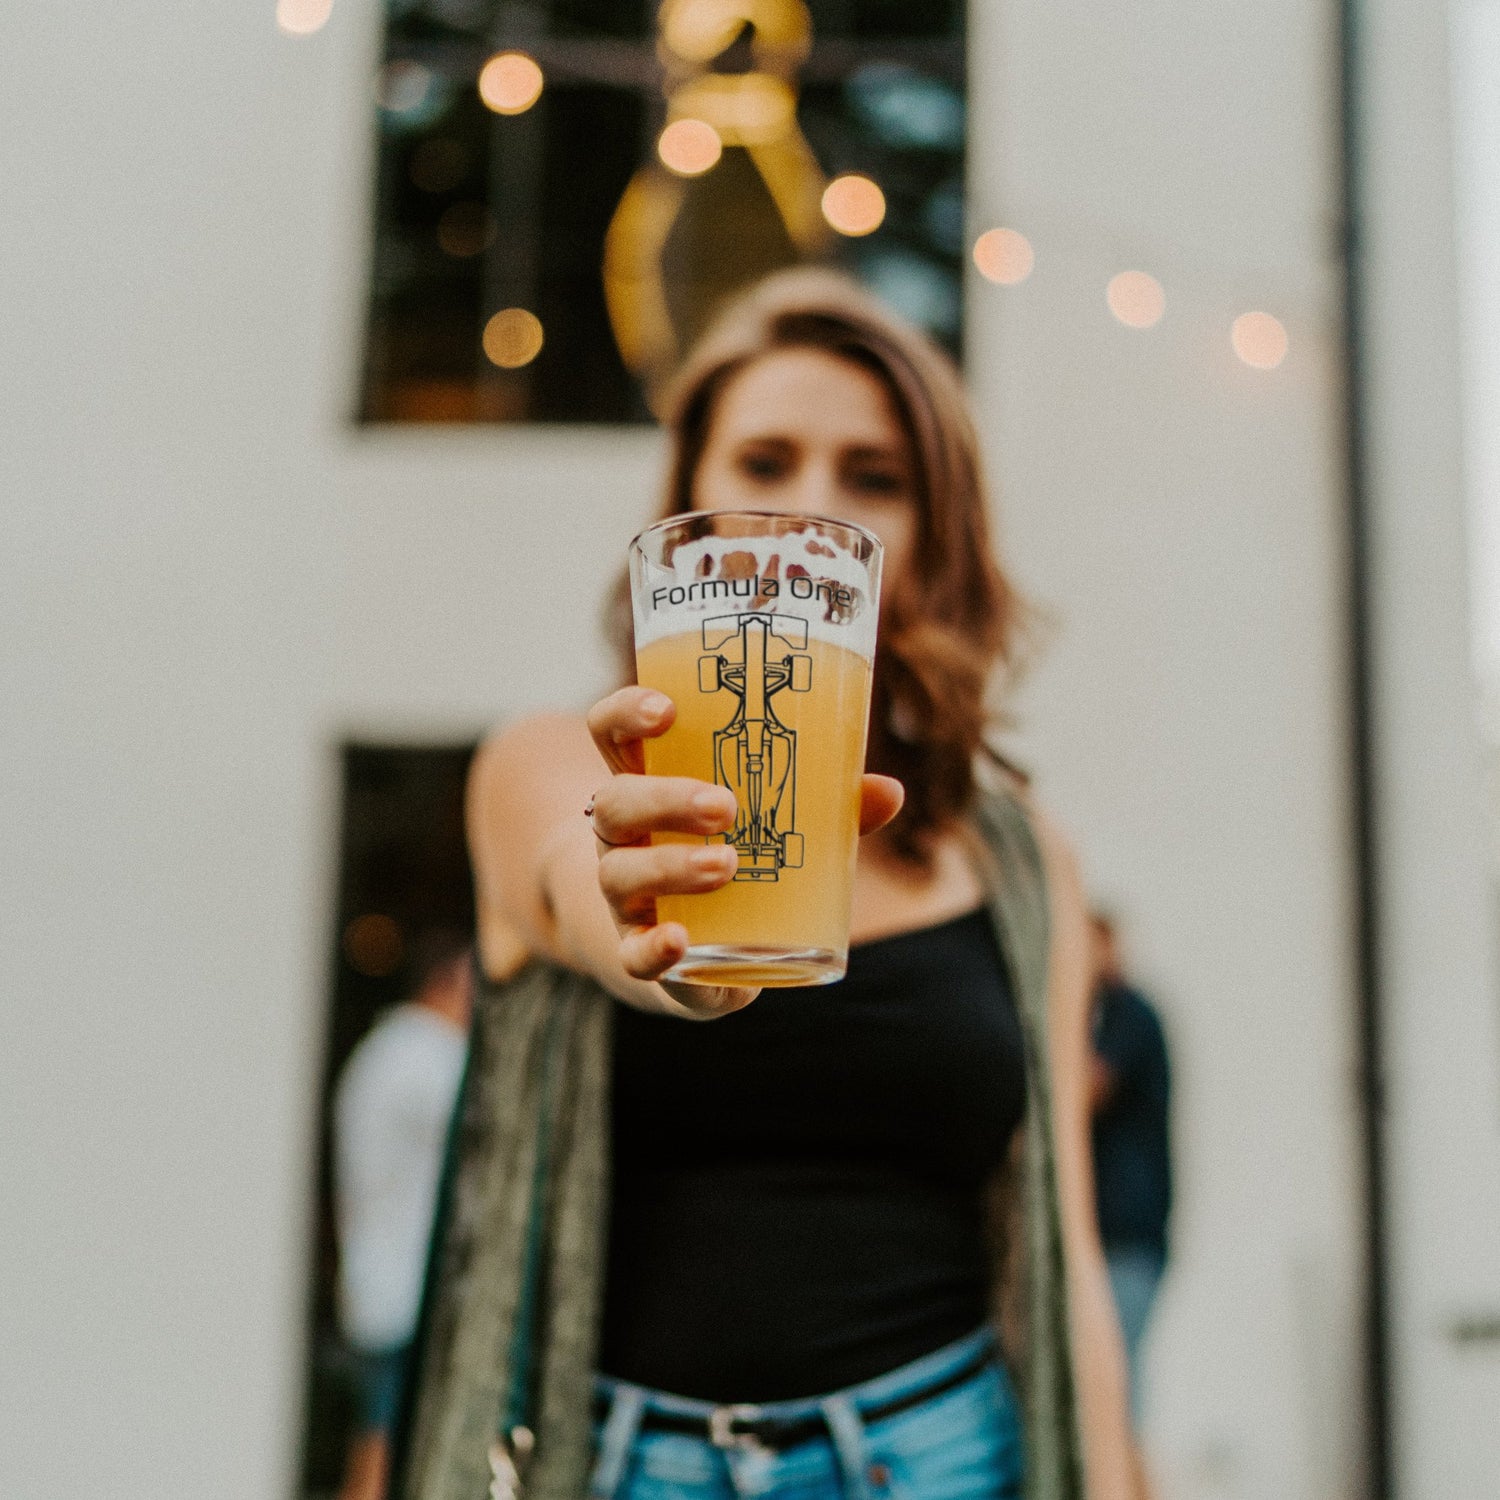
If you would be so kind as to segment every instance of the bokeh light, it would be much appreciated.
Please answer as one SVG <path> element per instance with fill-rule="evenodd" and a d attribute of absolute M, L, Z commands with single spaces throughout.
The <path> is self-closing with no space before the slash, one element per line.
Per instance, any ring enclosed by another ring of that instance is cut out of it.
<path fill-rule="evenodd" d="M 965 127 L 965 109 L 962 91 L 950 81 L 926 75 L 906 65 L 885 61 L 871 61 L 858 66 L 844 86 L 857 114 L 873 133 L 898 149 L 955 150 L 962 146 Z"/>
<path fill-rule="evenodd" d="M 497 312 L 487 321 L 483 334 L 483 346 L 486 356 L 498 367 L 508 369 L 519 368 L 531 362 L 541 350 L 544 341 L 542 325 L 534 314 L 524 308 L 512 307 Z"/>
<path fill-rule="evenodd" d="M 707 122 L 692 118 L 682 118 L 669 123 L 658 138 L 657 148 L 660 159 L 674 173 L 684 176 L 696 176 L 708 171 L 718 162 L 722 153 L 722 142 L 717 132 Z"/>
<path fill-rule="evenodd" d="M 1275 317 L 1262 311 L 1249 311 L 1234 319 L 1231 330 L 1231 342 L 1235 353 L 1244 363 L 1258 369 L 1270 370 L 1280 365 L 1288 352 L 1289 344 L 1288 334 L 1283 324 Z"/>
<path fill-rule="evenodd" d="M 1108 284 L 1106 298 L 1110 311 L 1125 326 L 1136 329 L 1147 329 L 1155 325 L 1162 317 L 1165 309 L 1165 295 L 1162 286 L 1155 278 L 1144 272 L 1131 270 L 1118 273 Z"/>
<path fill-rule="evenodd" d="M 342 944 L 346 959 L 355 971 L 368 977 L 381 978 L 393 973 L 399 966 L 404 955 L 404 940 L 399 924 L 389 915 L 378 913 L 366 913 L 351 920 L 343 931 Z"/>
<path fill-rule="evenodd" d="M 321 29 L 329 19 L 334 0 L 276 0 L 276 23 L 284 33 L 296 36 L 309 35 Z"/>
<path fill-rule="evenodd" d="M 503 115 L 518 115 L 532 107 L 542 92 L 544 81 L 542 70 L 535 60 L 524 52 L 506 51 L 494 55 L 483 65 L 478 80 L 478 91 L 483 102 L 490 110 Z"/>
<path fill-rule="evenodd" d="M 824 217 L 833 229 L 846 236 L 855 237 L 871 234 L 883 222 L 886 210 L 885 197 L 879 186 L 870 178 L 861 174 L 850 173 L 839 176 L 829 183 L 822 196 L 821 204 Z"/>
<path fill-rule="evenodd" d="M 441 216 L 437 228 L 437 237 L 441 248 L 449 255 L 460 259 L 472 257 L 481 253 L 494 243 L 498 230 L 495 218 L 483 204 L 476 201 L 464 201 L 451 205 Z"/>
<path fill-rule="evenodd" d="M 987 280 L 1001 285 L 1015 285 L 1024 281 L 1032 271 L 1034 263 L 1034 252 L 1028 238 L 1013 229 L 998 227 L 984 232 L 977 238 L 973 247 L 973 257 L 976 267 Z"/>
<path fill-rule="evenodd" d="M 683 59 L 698 63 L 706 63 L 724 51 L 735 41 L 744 23 L 742 14 L 733 8 L 713 0 L 680 0 L 660 6 L 660 23 L 663 41 L 666 47 Z"/>
<path fill-rule="evenodd" d="M 433 85 L 433 74 L 426 66 L 408 59 L 395 59 L 385 65 L 378 78 L 376 93 L 380 108 L 390 114 L 407 115 L 422 110 L 427 101 Z"/>

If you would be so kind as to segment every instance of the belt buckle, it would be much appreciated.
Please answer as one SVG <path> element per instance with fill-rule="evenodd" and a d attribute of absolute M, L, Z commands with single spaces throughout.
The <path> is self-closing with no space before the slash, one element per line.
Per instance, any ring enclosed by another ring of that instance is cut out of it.
<path fill-rule="evenodd" d="M 752 1421 L 760 1416 L 762 1408 L 753 1404 L 735 1404 L 716 1407 L 710 1414 L 708 1420 L 709 1439 L 715 1447 L 755 1453 L 767 1453 L 771 1451 L 754 1433 L 735 1431 L 733 1425 L 737 1420 Z"/>

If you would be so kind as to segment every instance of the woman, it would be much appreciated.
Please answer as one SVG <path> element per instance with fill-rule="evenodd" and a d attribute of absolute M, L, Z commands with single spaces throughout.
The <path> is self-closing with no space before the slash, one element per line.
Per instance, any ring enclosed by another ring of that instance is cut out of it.
<path fill-rule="evenodd" d="M 663 695 L 627 685 L 580 717 L 547 715 L 508 728 L 481 751 L 472 781 L 471 838 L 480 905 L 521 926 L 533 950 L 588 977 L 614 997 L 610 1227 L 598 1361 L 600 1440 L 593 1494 L 624 1500 L 722 1500 L 736 1493 L 968 1500 L 1019 1493 L 1021 1457 L 1014 1395 L 984 1330 L 998 1293 L 985 1240 L 984 1195 L 1008 1160 L 1028 1088 L 1014 994 L 985 904 L 984 853 L 973 822 L 987 760 L 1015 801 L 1023 791 L 984 750 L 986 681 L 1015 649 L 1018 600 L 991 557 L 977 449 L 955 373 L 940 352 L 841 278 L 805 270 L 770 278 L 713 328 L 680 377 L 668 422 L 674 452 L 665 511 L 747 509 L 823 514 L 873 530 L 885 545 L 885 584 L 847 979 L 820 991 L 713 989 L 663 981 L 688 942 L 682 926 L 654 920 L 658 895 L 714 889 L 732 878 L 735 851 L 722 844 L 651 846 L 653 831 L 723 832 L 733 820 L 733 794 L 703 782 L 642 776 L 642 743 L 671 726 L 675 707 Z M 1088 1123 L 1088 936 L 1075 864 L 1062 838 L 1033 806 L 1051 913 L 1046 1006 L 1056 1174 L 1085 1468 L 1095 1500 L 1129 1493 L 1124 1377 L 1092 1204 Z"/>

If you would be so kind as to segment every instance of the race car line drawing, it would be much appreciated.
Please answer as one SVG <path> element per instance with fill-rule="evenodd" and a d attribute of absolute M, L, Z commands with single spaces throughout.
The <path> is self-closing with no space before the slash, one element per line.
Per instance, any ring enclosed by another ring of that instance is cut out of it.
<path fill-rule="evenodd" d="M 739 849 L 740 862 L 735 881 L 777 881 L 782 869 L 799 869 L 803 861 L 803 838 L 796 828 L 796 732 L 786 727 L 777 716 L 771 700 L 781 691 L 807 692 L 812 684 L 812 658 L 804 653 L 808 638 L 806 620 L 772 613 L 751 613 L 711 618 L 702 625 L 703 656 L 699 658 L 699 686 L 702 693 L 733 692 L 737 701 L 732 721 L 714 734 L 715 781 L 734 792 L 739 806 L 735 825 L 722 839 Z M 778 650 L 777 642 L 794 649 Z"/>

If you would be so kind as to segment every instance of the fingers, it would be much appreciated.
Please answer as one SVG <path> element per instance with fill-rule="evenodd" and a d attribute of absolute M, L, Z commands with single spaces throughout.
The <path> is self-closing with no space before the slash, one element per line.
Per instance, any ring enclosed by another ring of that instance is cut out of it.
<path fill-rule="evenodd" d="M 597 836 L 606 844 L 617 846 L 641 843 L 653 832 L 674 832 L 707 836 L 725 832 L 733 826 L 738 811 L 734 794 L 727 788 L 690 778 L 618 774 L 594 795 L 592 821 Z"/>
<path fill-rule="evenodd" d="M 731 880 L 738 866 L 738 853 L 731 845 L 671 844 L 607 849 L 599 859 L 599 885 L 618 921 L 624 924 L 653 922 L 656 898 L 663 895 L 701 893 L 717 889 Z"/>
<path fill-rule="evenodd" d="M 647 981 L 657 980 L 685 955 L 688 945 L 688 931 L 679 923 L 667 923 L 655 926 L 633 928 L 622 937 L 620 955 L 623 966 L 632 977 Z"/>
<path fill-rule="evenodd" d="M 618 690 L 596 703 L 587 715 L 588 728 L 601 755 L 613 771 L 638 772 L 644 770 L 640 740 L 659 736 L 667 730 L 675 719 L 675 705 L 662 693 L 637 686 L 630 686 Z"/>
<path fill-rule="evenodd" d="M 863 777 L 860 816 L 860 835 L 863 836 L 876 831 L 891 822 L 899 812 L 904 803 L 905 792 L 900 782 L 890 777 L 868 774 Z"/>

